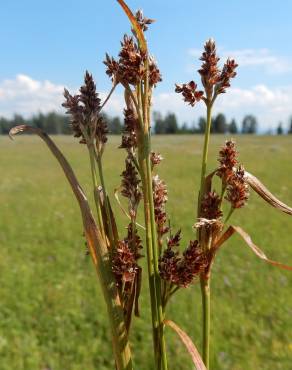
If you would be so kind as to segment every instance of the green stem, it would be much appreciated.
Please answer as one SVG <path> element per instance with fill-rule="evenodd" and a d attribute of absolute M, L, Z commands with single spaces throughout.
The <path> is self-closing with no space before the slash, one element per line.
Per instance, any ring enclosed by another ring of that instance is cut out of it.
<path fill-rule="evenodd" d="M 201 174 L 200 195 L 200 199 L 199 203 L 201 203 L 201 200 L 204 195 L 205 180 L 206 174 L 207 165 L 208 153 L 210 135 L 211 127 L 211 122 L 212 104 L 209 102 L 207 102 L 207 124 L 205 130 L 203 153 L 201 170 Z"/>
<path fill-rule="evenodd" d="M 160 342 L 159 345 L 159 356 L 161 360 L 161 369 L 167 370 L 167 360 L 165 340 L 164 333 L 164 316 L 162 304 L 161 277 L 160 279 L 159 269 L 158 242 L 157 230 L 156 226 L 154 210 L 153 190 L 152 185 L 152 174 L 150 156 L 150 137 L 148 137 L 148 153 L 146 158 L 147 168 L 148 192 L 150 195 L 149 200 L 151 220 L 151 229 L 152 239 L 153 257 L 154 271 L 156 291 L 156 296 L 158 316 L 158 326 Z"/>
<path fill-rule="evenodd" d="M 228 222 L 234 211 L 234 209 L 235 208 L 231 207 L 227 216 L 225 220 L 224 219 L 224 224 L 226 224 Z"/>
<path fill-rule="evenodd" d="M 207 369 L 209 369 L 209 363 L 210 341 L 210 276 L 207 280 L 205 276 L 204 276 L 202 277 L 201 278 L 201 292 L 202 296 L 203 316 L 203 352 L 202 354 L 204 363 Z"/>
<path fill-rule="evenodd" d="M 110 210 L 108 197 L 106 189 L 104 177 L 102 164 L 101 157 L 100 155 L 96 155 L 96 158 L 98 166 L 99 175 L 101 184 L 103 191 L 105 208 L 107 219 L 107 227 L 109 231 L 109 233 L 110 245 L 113 247 L 117 241 L 116 241 L 114 237 L 112 224 L 111 219 L 111 214 Z"/>
<path fill-rule="evenodd" d="M 203 322 L 202 332 L 203 340 L 203 360 L 205 364 L 207 369 L 209 369 L 209 362 L 210 340 L 210 284 L 209 279 L 203 273 L 201 276 L 201 292 L 202 300 Z M 207 106 L 207 120 L 206 124 L 204 142 L 202 162 L 201 173 L 201 180 L 199 197 L 198 208 L 198 217 L 200 217 L 201 211 L 201 203 L 203 198 L 205 194 L 205 182 L 207 166 L 208 152 L 210 136 L 211 126 L 212 101 L 208 100 L 206 104 Z M 208 249 L 210 243 L 204 244 L 202 248 Z M 201 233 L 198 233 L 199 242 L 201 243 Z"/>
<path fill-rule="evenodd" d="M 91 168 L 91 171 L 94 189 L 94 197 L 97 213 L 99 227 L 101 231 L 102 236 L 105 237 L 105 233 L 104 228 L 102 216 L 100 203 L 98 191 L 98 183 L 96 169 L 93 151 L 90 147 L 90 145 L 88 145 Z"/>
<path fill-rule="evenodd" d="M 139 166 L 141 171 L 144 199 L 144 207 L 146 234 L 147 254 L 149 281 L 151 304 L 153 331 L 156 368 L 160 370 L 167 370 L 167 360 L 164 333 L 164 316 L 162 306 L 162 300 L 161 283 L 158 265 L 158 253 L 157 234 L 154 210 L 154 206 L 152 182 L 152 173 L 150 155 L 151 150 L 150 131 L 148 108 L 148 77 L 145 78 L 145 87 L 143 97 L 142 94 L 142 83 L 136 87 L 138 103 L 136 107 L 140 125 L 139 148 L 138 152 L 139 160 Z"/>

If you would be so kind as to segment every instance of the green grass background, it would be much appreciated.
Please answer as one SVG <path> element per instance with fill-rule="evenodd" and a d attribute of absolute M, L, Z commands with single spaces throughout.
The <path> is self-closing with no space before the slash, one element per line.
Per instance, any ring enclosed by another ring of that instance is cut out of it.
<path fill-rule="evenodd" d="M 106 312 L 95 272 L 90 259 L 86 256 L 79 211 L 72 193 L 56 161 L 37 137 L 23 136 L 12 141 L 0 136 L 0 370 L 99 370 L 114 369 Z M 292 274 L 267 265 L 253 254 L 235 235 L 219 253 L 214 267 L 212 281 L 212 338 L 211 361 L 213 370 L 273 370 L 292 369 L 292 296 L 291 292 Z M 174 226 L 183 230 L 183 248 L 194 235 L 191 227 L 195 221 L 195 194 L 198 189 L 202 143 L 202 136 L 162 136 L 153 138 L 153 145 L 165 158 L 158 171 L 168 185 L 169 193 L 168 212 Z M 237 140 L 241 163 L 260 179 L 281 199 L 292 205 L 292 137 L 271 137 L 239 136 Z M 231 222 L 241 226 L 252 235 L 253 239 L 272 258 L 292 264 L 292 219 L 267 205 L 253 193 L 247 207 L 235 213 Z M 198 284 L 178 293 L 168 307 L 167 315 L 189 333 L 199 348 L 201 343 L 200 321 L 201 317 L 200 291 Z M 141 319 L 135 319 L 131 339 L 135 368 L 139 370 L 153 369 L 150 313 L 146 269 L 141 299 Z M 55 137 L 56 142 L 67 157 L 88 194 L 92 190 L 87 154 L 84 146 L 69 137 Z M 125 153 L 118 148 L 118 137 L 111 137 L 106 151 L 105 168 L 108 188 L 112 190 L 119 184 Z M 166 329 L 170 370 L 185 370 L 193 368 L 184 347 L 170 329 Z M 214 169 L 218 150 L 225 138 L 221 136 L 213 136 L 211 142 L 209 169 Z M 116 206 L 121 230 L 128 223 Z"/>

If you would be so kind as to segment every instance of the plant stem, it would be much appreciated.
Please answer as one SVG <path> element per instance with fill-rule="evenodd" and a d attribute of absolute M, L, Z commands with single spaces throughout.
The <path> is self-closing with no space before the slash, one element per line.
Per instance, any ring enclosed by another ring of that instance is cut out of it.
<path fill-rule="evenodd" d="M 202 274 L 201 277 L 201 293 L 202 299 L 203 321 L 202 329 L 203 343 L 203 360 L 205 364 L 207 369 L 209 369 L 209 362 L 210 340 L 210 283 L 209 278 Z M 210 136 L 211 126 L 212 100 L 211 102 L 209 98 L 206 104 L 207 106 L 207 119 L 205 131 L 204 143 L 202 160 L 201 175 L 201 180 L 199 197 L 198 206 L 198 217 L 200 217 L 201 211 L 201 203 L 203 198 L 205 194 L 205 182 L 207 166 L 208 152 Z M 210 243 L 204 243 L 203 248 L 208 249 Z M 201 233 L 198 233 L 199 242 L 201 243 Z"/>
<path fill-rule="evenodd" d="M 111 215 L 110 210 L 108 197 L 105 184 L 103 173 L 103 169 L 102 164 L 101 157 L 100 155 L 96 155 L 96 158 L 98 166 L 100 180 L 103 191 L 105 208 L 107 219 L 107 226 L 109 233 L 109 237 L 111 246 L 113 247 L 117 241 L 116 241 L 114 237 L 112 224 L 111 219 Z"/>
<path fill-rule="evenodd" d="M 224 224 L 226 224 L 228 222 L 234 211 L 234 209 L 235 208 L 231 207 L 227 216 L 225 220 L 224 219 Z"/>
<path fill-rule="evenodd" d="M 158 265 L 158 245 L 156 224 L 155 219 L 152 180 L 152 173 L 150 156 L 151 148 L 150 132 L 148 86 L 149 82 L 147 72 L 144 83 L 144 94 L 142 90 L 142 83 L 136 87 L 138 103 L 136 107 L 140 125 L 139 147 L 138 154 L 142 180 L 144 199 L 144 207 L 146 234 L 147 254 L 149 281 L 151 304 L 153 331 L 156 368 L 160 370 L 167 370 L 167 360 L 164 333 L 164 316 L 162 306 L 162 300 L 161 283 Z M 148 63 L 146 68 L 148 70 Z"/>
<path fill-rule="evenodd" d="M 206 124 L 204 142 L 203 153 L 201 171 L 200 197 L 199 202 L 201 204 L 201 200 L 204 195 L 205 181 L 207 165 L 208 153 L 209 142 L 210 136 L 211 126 L 211 122 L 212 104 L 209 102 L 207 102 L 207 120 Z"/>
<path fill-rule="evenodd" d="M 90 144 L 88 144 L 89 154 L 91 167 L 91 171 L 94 189 L 94 197 L 97 213 L 99 227 L 101 231 L 102 236 L 105 238 L 105 234 L 102 216 L 101 210 L 99 197 L 98 190 L 98 183 L 96 169 L 94 157 L 94 154 L 92 148 L 90 148 Z"/>
<path fill-rule="evenodd" d="M 209 362 L 210 340 L 210 277 L 208 278 L 204 277 L 201 277 L 201 292 L 202 296 L 203 316 L 203 351 L 202 355 L 204 363 L 207 369 L 209 369 Z"/>

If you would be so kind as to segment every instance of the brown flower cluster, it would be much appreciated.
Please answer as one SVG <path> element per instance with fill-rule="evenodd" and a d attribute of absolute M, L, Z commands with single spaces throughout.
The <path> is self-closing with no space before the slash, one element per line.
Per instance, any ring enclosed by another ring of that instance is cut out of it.
<path fill-rule="evenodd" d="M 223 183 L 227 183 L 230 178 L 233 177 L 234 173 L 234 169 L 238 163 L 237 158 L 238 153 L 236 150 L 235 146 L 235 142 L 229 139 L 221 149 L 220 148 L 218 162 L 219 160 L 220 165 L 217 171 L 217 175 L 222 178 Z"/>
<path fill-rule="evenodd" d="M 152 169 L 157 165 L 159 165 L 163 159 L 164 158 L 160 155 L 162 154 L 156 153 L 152 151 L 150 155 L 150 157 Z"/>
<path fill-rule="evenodd" d="M 182 93 L 184 100 L 192 106 L 194 106 L 196 102 L 203 100 L 212 104 L 218 94 L 225 93 L 227 88 L 230 87 L 230 80 L 236 76 L 235 70 L 238 66 L 235 61 L 228 58 L 223 67 L 221 72 L 218 65 L 220 59 L 217 55 L 215 42 L 211 39 L 208 39 L 204 46 L 204 50 L 200 59 L 203 63 L 198 71 L 201 76 L 201 80 L 205 91 L 205 97 L 203 92 L 197 90 L 197 85 L 193 80 L 187 84 L 176 85 L 175 91 L 178 93 Z"/>
<path fill-rule="evenodd" d="M 214 85 L 218 83 L 220 76 L 220 72 L 218 66 L 219 56 L 217 58 L 215 41 L 211 39 L 208 39 L 204 46 L 204 51 L 200 59 L 203 62 L 200 70 L 198 71 L 201 76 L 201 80 L 203 85 L 205 89 L 207 98 L 211 98 L 213 90 Z"/>
<path fill-rule="evenodd" d="M 217 175 L 222 178 L 223 183 L 226 187 L 227 193 L 225 199 L 231 203 L 232 208 L 242 208 L 248 200 L 249 194 L 249 188 L 244 178 L 244 168 L 241 164 L 237 169 L 236 167 L 238 163 L 237 156 L 237 152 L 235 146 L 235 142 L 229 139 L 221 149 L 219 153 L 219 160 L 220 165 L 217 171 Z"/>
<path fill-rule="evenodd" d="M 158 235 L 161 237 L 169 231 L 169 227 L 167 225 L 167 216 L 165 208 L 166 203 L 168 199 L 167 195 L 167 191 L 166 184 L 160 179 L 158 175 L 153 176 L 153 191 L 154 207 L 155 223 L 156 221 Z"/>
<path fill-rule="evenodd" d="M 135 17 L 139 24 L 141 28 L 144 32 L 148 30 L 148 26 L 155 22 L 155 20 L 144 17 L 143 12 L 142 10 L 137 10 Z M 132 32 L 134 33 L 135 36 L 135 32 L 132 28 Z"/>
<path fill-rule="evenodd" d="M 230 82 L 231 78 L 234 78 L 237 74 L 235 71 L 236 67 L 237 69 L 238 64 L 236 64 L 235 60 L 231 59 L 228 58 L 223 68 L 218 82 L 216 86 L 216 93 L 218 94 L 225 93 L 227 88 L 231 87 L 230 86 Z"/>
<path fill-rule="evenodd" d="M 180 253 L 175 248 L 179 246 L 180 238 L 180 230 L 175 236 L 170 238 L 168 242 L 168 245 L 159 261 L 159 267 L 161 278 L 178 286 L 183 287 L 189 286 L 208 266 L 208 260 L 199 245 L 198 241 L 191 241 L 181 257 Z"/>
<path fill-rule="evenodd" d="M 82 130 L 86 130 L 87 135 L 95 137 L 99 143 L 103 144 L 106 143 L 108 130 L 107 125 L 103 117 L 99 115 L 101 101 L 96 91 L 96 87 L 92 75 L 86 71 L 84 79 L 84 85 L 80 89 L 80 94 L 75 95 L 71 95 L 66 88 L 64 91 L 65 102 L 61 105 L 67 109 L 66 114 L 70 114 L 70 121 L 75 137 L 81 138 L 80 143 L 86 143 Z"/>
<path fill-rule="evenodd" d="M 123 148 L 128 150 L 128 151 L 137 147 L 137 137 L 136 133 L 138 125 L 138 120 L 132 108 L 128 108 L 124 110 L 124 129 L 122 137 L 122 142 L 119 148 Z"/>
<path fill-rule="evenodd" d="M 112 270 L 115 275 L 118 286 L 123 282 L 129 282 L 134 280 L 136 274 L 139 268 L 137 262 L 141 257 L 140 250 L 142 249 L 141 240 L 137 233 L 137 229 L 133 229 L 132 224 L 129 224 L 127 231 L 127 236 L 123 240 L 119 241 L 118 245 L 116 249 L 113 254 L 112 261 Z"/>
<path fill-rule="evenodd" d="M 227 193 L 225 199 L 230 202 L 233 209 L 242 208 L 246 203 L 249 197 L 249 187 L 244 178 L 244 169 L 242 165 L 240 165 L 238 169 L 235 172 L 233 177 L 231 177 L 228 183 L 227 188 Z"/>
<path fill-rule="evenodd" d="M 146 63 L 147 57 L 149 62 L 149 85 L 154 86 L 161 81 L 161 77 L 160 72 L 153 58 L 151 58 L 140 50 L 137 44 L 132 36 L 125 35 L 121 44 L 121 50 L 119 54 L 119 60 L 117 61 L 112 57 L 107 54 L 104 63 L 107 66 L 106 73 L 109 77 L 110 76 L 115 83 L 121 83 L 124 85 L 131 85 L 135 86 L 143 80 L 145 76 L 146 72 Z"/>
<path fill-rule="evenodd" d="M 188 103 L 189 105 L 194 106 L 196 102 L 198 102 L 202 99 L 203 95 L 203 91 L 198 91 L 197 88 L 197 84 L 193 81 L 191 81 L 187 84 L 176 84 L 175 92 L 180 93 L 181 93 L 184 99 L 184 101 Z"/>
<path fill-rule="evenodd" d="M 124 197 L 128 198 L 129 204 L 129 210 L 131 218 L 135 219 L 138 206 L 140 201 L 142 197 L 142 194 L 140 186 L 141 181 L 138 175 L 138 173 L 130 157 L 128 156 L 125 161 L 126 167 L 121 176 L 122 178 L 121 189 L 122 187 L 121 193 Z"/>
<path fill-rule="evenodd" d="M 222 212 L 220 208 L 221 203 L 221 199 L 219 195 L 214 191 L 210 192 L 208 192 L 203 198 L 201 206 L 201 217 L 204 218 L 211 220 L 214 219 L 218 219 L 222 217 Z"/>

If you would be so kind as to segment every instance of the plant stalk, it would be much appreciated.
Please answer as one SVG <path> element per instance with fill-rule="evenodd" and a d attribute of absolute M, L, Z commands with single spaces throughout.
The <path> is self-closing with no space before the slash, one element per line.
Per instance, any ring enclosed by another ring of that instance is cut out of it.
<path fill-rule="evenodd" d="M 203 348 L 202 355 L 204 363 L 207 369 L 209 369 L 209 364 L 210 342 L 210 277 L 206 278 L 207 277 L 203 276 L 201 278 L 201 292 L 202 296 L 203 316 Z"/>
<path fill-rule="evenodd" d="M 209 363 L 210 341 L 210 278 L 205 276 L 205 274 L 201 274 L 201 290 L 203 317 L 202 333 L 203 341 L 203 360 L 207 369 L 209 369 Z M 200 217 L 201 211 L 201 205 L 203 198 L 205 194 L 205 184 L 207 165 L 208 153 L 210 137 L 211 125 L 212 103 L 209 98 L 206 104 L 207 106 L 207 120 L 206 124 L 204 142 L 202 162 L 201 173 L 201 180 L 199 197 L 198 206 L 198 217 Z M 208 249 L 210 243 L 203 243 L 203 248 Z M 201 243 L 201 233 L 198 234 L 200 245 Z"/>
<path fill-rule="evenodd" d="M 205 181 L 207 165 L 208 153 L 210 136 L 211 126 L 212 102 L 207 102 L 207 120 L 206 124 L 204 142 L 203 153 L 201 171 L 200 195 L 199 203 L 201 204 L 202 197 L 204 196 Z"/>

